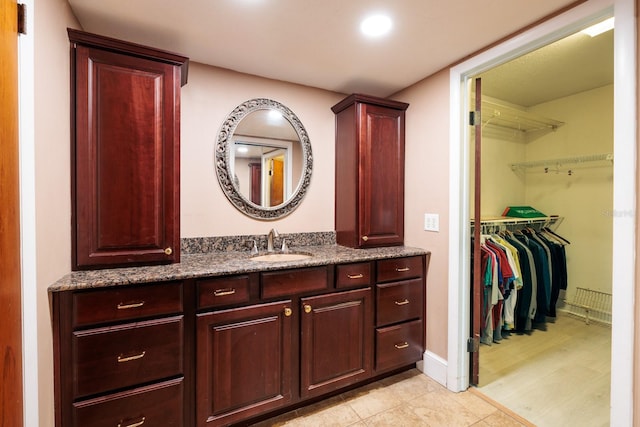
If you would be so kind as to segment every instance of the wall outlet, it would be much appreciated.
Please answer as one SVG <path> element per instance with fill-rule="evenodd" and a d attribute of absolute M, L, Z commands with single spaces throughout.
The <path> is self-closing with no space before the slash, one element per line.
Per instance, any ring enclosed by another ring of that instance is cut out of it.
<path fill-rule="evenodd" d="M 425 213 L 424 218 L 424 230 L 427 231 L 439 232 L 439 214 L 435 214 Z"/>

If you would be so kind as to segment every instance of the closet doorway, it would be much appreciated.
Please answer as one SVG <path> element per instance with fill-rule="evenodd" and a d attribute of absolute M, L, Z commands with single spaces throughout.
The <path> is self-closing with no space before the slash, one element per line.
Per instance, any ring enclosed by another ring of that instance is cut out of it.
<path fill-rule="evenodd" d="M 613 99 L 614 87 L 613 58 L 613 29 L 595 36 L 578 32 L 478 75 L 482 85 L 481 120 L 478 127 L 482 132 L 479 194 L 480 200 L 480 227 L 483 235 L 494 235 L 496 239 L 519 240 L 513 234 L 525 233 L 524 240 L 531 239 L 563 246 L 564 258 L 552 260 L 554 248 L 546 247 L 545 282 L 537 275 L 509 266 L 512 276 L 508 278 L 503 267 L 493 287 L 501 283 L 499 303 L 491 302 L 491 283 L 481 283 L 484 305 L 475 309 L 482 312 L 478 390 L 538 425 L 609 425 L 613 224 Z M 543 213 L 544 219 L 501 219 L 508 206 L 532 207 Z M 473 181 L 475 161 L 472 155 L 470 164 L 471 190 L 476 185 Z M 561 288 L 559 296 L 553 289 L 552 281 Z M 474 191 L 470 191 L 470 206 L 474 206 Z M 588 305 L 595 309 L 588 313 L 581 305 Z M 474 153 L 475 144 L 472 140 L 469 152 Z M 509 299 L 518 296 L 518 302 Z"/>

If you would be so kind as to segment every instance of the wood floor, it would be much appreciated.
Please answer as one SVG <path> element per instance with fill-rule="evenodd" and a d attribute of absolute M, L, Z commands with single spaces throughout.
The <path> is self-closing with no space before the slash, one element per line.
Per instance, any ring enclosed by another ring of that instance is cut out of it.
<path fill-rule="evenodd" d="M 535 330 L 529 335 L 512 335 L 498 344 L 482 345 L 480 349 L 480 382 L 478 391 L 540 427 L 571 426 L 596 427 L 609 425 L 611 327 L 596 324 L 585 325 L 584 321 L 565 314 L 558 317 L 555 323 L 547 323 L 547 331 Z"/>

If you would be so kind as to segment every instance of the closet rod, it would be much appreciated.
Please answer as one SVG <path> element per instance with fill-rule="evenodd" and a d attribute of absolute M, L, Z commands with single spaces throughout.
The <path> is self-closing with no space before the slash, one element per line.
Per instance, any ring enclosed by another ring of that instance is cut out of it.
<path fill-rule="evenodd" d="M 515 171 L 517 169 L 523 169 L 543 166 L 547 167 L 590 162 L 607 160 L 605 161 L 613 161 L 613 154 L 609 153 L 602 154 L 588 155 L 564 158 L 552 159 L 515 163 L 511 164 L 511 169 Z"/>

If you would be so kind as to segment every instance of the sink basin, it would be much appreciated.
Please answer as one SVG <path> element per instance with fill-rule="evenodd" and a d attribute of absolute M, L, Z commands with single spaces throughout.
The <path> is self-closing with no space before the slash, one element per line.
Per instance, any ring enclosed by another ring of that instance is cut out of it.
<path fill-rule="evenodd" d="M 252 257 L 249 259 L 253 261 L 266 262 L 281 262 L 302 260 L 307 259 L 312 257 L 312 254 L 300 253 L 269 253 L 267 254 Z"/>

